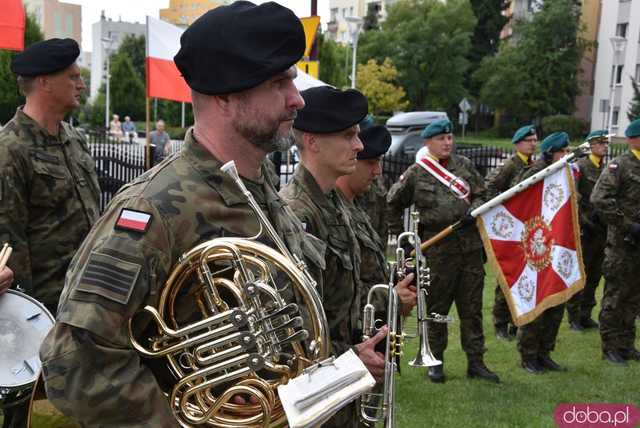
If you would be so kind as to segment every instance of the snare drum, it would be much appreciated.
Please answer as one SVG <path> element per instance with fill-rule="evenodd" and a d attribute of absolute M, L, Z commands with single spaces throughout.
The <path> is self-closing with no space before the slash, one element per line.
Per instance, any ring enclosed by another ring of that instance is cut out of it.
<path fill-rule="evenodd" d="M 38 377 L 41 367 L 41 363 L 39 359 L 39 348 L 45 337 L 54 324 L 54 318 L 44 305 L 26 294 L 13 290 L 7 290 L 0 298 L 0 408 L 5 408 L 29 398 L 30 390 Z"/>

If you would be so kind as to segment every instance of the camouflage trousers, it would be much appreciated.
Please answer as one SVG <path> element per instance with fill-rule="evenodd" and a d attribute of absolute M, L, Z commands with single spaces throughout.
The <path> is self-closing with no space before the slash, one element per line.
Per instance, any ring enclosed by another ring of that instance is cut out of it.
<path fill-rule="evenodd" d="M 596 303 L 595 293 L 602 276 L 602 264 L 606 239 L 606 235 L 599 234 L 591 239 L 583 241 L 583 260 L 585 269 L 586 277 L 584 289 L 574 295 L 567 303 L 567 311 L 569 322 L 579 322 L 583 320 L 591 318 L 592 309 L 595 307 Z"/>
<path fill-rule="evenodd" d="M 605 279 L 605 283 L 600 315 L 600 331 L 603 351 L 616 350 L 625 350 L 634 347 L 636 334 L 635 325 L 636 318 L 640 313 L 640 284 L 638 280 L 640 273 L 638 262 L 639 253 L 636 251 L 631 253 L 607 255 L 603 266 Z"/>
<path fill-rule="evenodd" d="M 455 302 L 458 313 L 460 333 L 462 347 L 469 360 L 481 358 L 485 351 L 485 344 L 482 323 L 482 296 L 485 276 L 482 258 L 482 250 L 469 253 L 427 258 L 427 263 L 431 270 L 431 284 L 428 290 L 427 305 L 427 314 L 433 314 L 447 315 Z M 442 356 L 448 344 L 448 327 L 446 323 L 437 323 L 428 321 L 428 337 L 431 350 L 438 358 Z"/>
<path fill-rule="evenodd" d="M 547 309 L 533 321 L 523 326 L 518 329 L 518 349 L 523 359 L 533 358 L 547 354 L 554 350 L 558 331 L 564 314 L 565 304 L 561 304 Z"/>
<path fill-rule="evenodd" d="M 354 428 L 365 427 L 364 423 L 361 422 L 358 404 L 359 400 L 354 401 L 339 411 L 321 426 L 324 428 Z"/>
<path fill-rule="evenodd" d="M 499 284 L 497 283 L 494 296 L 494 303 L 492 311 L 493 317 L 493 323 L 496 328 L 503 326 L 505 327 L 509 324 L 513 322 L 506 298 Z"/>

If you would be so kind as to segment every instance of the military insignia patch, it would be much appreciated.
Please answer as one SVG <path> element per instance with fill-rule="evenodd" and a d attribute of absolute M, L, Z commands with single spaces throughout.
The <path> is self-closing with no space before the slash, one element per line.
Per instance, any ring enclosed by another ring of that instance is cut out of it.
<path fill-rule="evenodd" d="M 123 208 L 114 227 L 117 229 L 137 232 L 142 233 L 146 232 L 151 222 L 152 218 L 151 214 L 126 208 Z"/>
<path fill-rule="evenodd" d="M 93 252 L 86 266 L 76 290 L 91 294 L 95 294 L 124 305 L 128 302 L 141 269 L 139 264 L 131 263 L 109 255 Z"/>

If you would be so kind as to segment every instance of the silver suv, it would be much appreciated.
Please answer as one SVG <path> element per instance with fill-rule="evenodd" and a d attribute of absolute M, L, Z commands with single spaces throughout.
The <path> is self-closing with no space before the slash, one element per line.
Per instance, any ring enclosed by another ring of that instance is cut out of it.
<path fill-rule="evenodd" d="M 392 137 L 392 142 L 387 154 L 390 155 L 404 155 L 414 157 L 417 151 L 423 146 L 424 140 L 420 136 L 423 129 L 434 121 L 448 118 L 446 112 L 428 111 L 418 111 L 416 112 L 400 113 L 387 120 L 386 126 Z"/>

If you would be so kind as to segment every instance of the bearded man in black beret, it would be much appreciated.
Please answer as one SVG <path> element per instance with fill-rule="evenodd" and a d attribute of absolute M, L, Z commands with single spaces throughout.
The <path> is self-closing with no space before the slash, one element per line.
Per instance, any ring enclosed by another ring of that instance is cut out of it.
<path fill-rule="evenodd" d="M 297 63 L 305 51 L 304 27 L 292 11 L 273 2 L 258 5 L 240 1 L 213 9 L 196 20 L 181 36 L 181 48 L 173 60 L 191 89 L 195 124 L 186 134 L 183 149 L 127 185 L 112 202 L 78 252 L 73 266 L 69 271 L 56 323 L 40 349 L 48 398 L 60 411 L 87 426 L 134 427 L 172 427 L 193 425 L 194 414 L 183 409 L 198 407 L 192 401 L 183 406 L 179 399 L 191 400 L 182 387 L 202 387 L 203 378 L 178 382 L 164 359 L 152 359 L 138 353 L 130 341 L 129 321 L 138 321 L 132 337 L 148 347 L 150 336 L 158 336 L 156 323 L 143 324 L 144 317 L 134 315 L 147 306 L 159 307 L 161 294 L 181 255 L 206 241 L 222 237 L 249 237 L 261 232 L 260 223 L 237 184 L 221 167 L 233 159 L 241 179 L 291 253 L 306 261 L 313 276 L 322 263 L 323 243 L 306 236 L 302 226 L 278 195 L 265 155 L 292 145 L 292 122 L 304 102 L 294 84 Z M 221 393 L 243 381 L 241 369 L 251 373 L 261 361 L 256 356 L 241 362 L 238 355 L 220 362 L 212 357 L 221 350 L 234 351 L 229 347 L 243 348 L 243 352 L 256 352 L 254 346 L 231 336 L 217 345 L 202 345 L 201 350 L 186 346 L 177 357 L 181 366 L 189 365 L 188 372 L 195 366 L 209 373 L 207 382 L 220 381 L 219 390 L 196 393 L 199 406 L 215 393 L 218 405 Z M 185 285 L 180 291 L 175 307 L 177 321 L 183 326 L 217 310 L 220 315 L 225 305 Z M 255 341 L 269 341 L 276 348 L 288 349 L 277 324 L 272 333 L 250 331 Z M 232 396 L 236 404 L 262 397 L 273 397 L 274 390 L 244 382 L 253 393 Z M 215 425 L 229 416 L 226 410 L 206 416 L 207 424 Z M 233 301 L 225 301 L 229 310 L 246 311 Z M 283 299 L 288 299 L 292 286 L 282 285 Z M 262 236 L 261 242 L 275 248 L 271 238 Z M 177 400 L 168 399 L 165 394 L 177 394 Z M 299 334 L 290 341 L 302 342 Z M 222 299 L 231 299 L 223 290 Z M 228 321 L 222 328 L 234 327 Z"/>
<path fill-rule="evenodd" d="M 25 105 L 18 108 L 15 115 L 0 131 L 0 243 L 9 242 L 14 251 L 7 264 L 15 275 L 14 284 L 41 302 L 55 315 L 66 271 L 74 254 L 98 217 L 100 192 L 94 163 L 83 135 L 62 119 L 80 104 L 80 95 L 86 88 L 78 66 L 75 62 L 80 53 L 78 45 L 73 39 L 51 39 L 30 45 L 11 61 L 11 71 L 16 74 L 19 88 L 26 99 Z M 27 405 L 18 405 L 6 410 L 4 427 L 26 426 Z"/>

